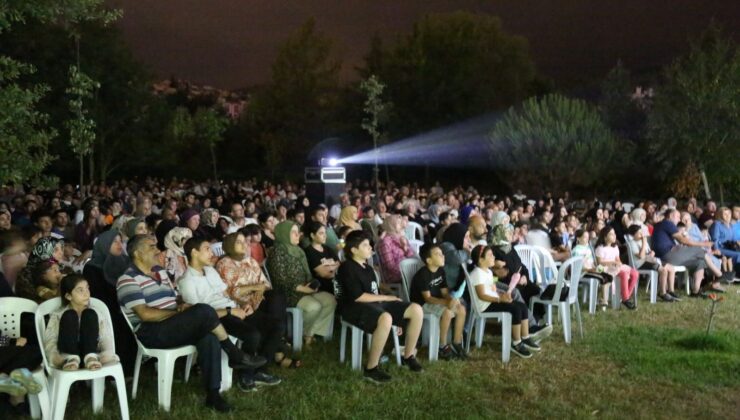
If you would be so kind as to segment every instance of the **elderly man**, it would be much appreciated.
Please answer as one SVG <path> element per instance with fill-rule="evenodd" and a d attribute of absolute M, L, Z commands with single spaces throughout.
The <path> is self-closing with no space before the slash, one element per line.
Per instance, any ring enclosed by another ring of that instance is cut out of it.
<path fill-rule="evenodd" d="M 229 340 L 229 336 L 220 322 L 218 314 L 211 306 L 204 304 L 191 305 L 184 303 L 178 303 L 178 297 L 166 271 L 157 265 L 159 251 L 156 245 L 156 237 L 149 235 L 137 235 L 129 240 L 127 247 L 128 254 L 132 260 L 132 264 L 117 281 L 117 293 L 119 302 L 133 327 L 137 337 L 144 346 L 155 348 L 171 348 L 186 345 L 195 345 L 198 350 L 198 362 L 202 372 L 203 383 L 207 391 L 206 406 L 220 412 L 230 412 L 232 407 L 219 395 L 221 379 L 221 349 L 227 354 L 230 367 L 241 370 L 248 369 L 255 369 L 264 365 L 266 361 L 264 357 L 246 355 Z"/>

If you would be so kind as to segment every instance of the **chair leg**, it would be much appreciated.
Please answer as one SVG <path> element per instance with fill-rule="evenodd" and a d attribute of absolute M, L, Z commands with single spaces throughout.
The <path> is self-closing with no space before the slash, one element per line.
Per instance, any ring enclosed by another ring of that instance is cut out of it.
<path fill-rule="evenodd" d="M 397 327 L 392 327 L 390 332 L 393 336 L 394 345 L 396 356 L 397 365 L 400 366 L 402 365 L 401 357 L 402 358 Z"/>
<path fill-rule="evenodd" d="M 570 309 L 570 305 L 566 302 L 561 302 L 559 306 L 559 312 L 562 312 L 563 327 L 564 337 L 566 344 L 570 344 L 572 340 L 571 335 L 571 328 Z"/>
<path fill-rule="evenodd" d="M 132 399 L 136 399 L 138 388 L 138 383 L 140 371 L 143 355 L 141 350 L 139 349 L 137 352 L 135 363 L 134 374 L 132 386 Z"/>
<path fill-rule="evenodd" d="M 621 298 L 621 288 L 620 283 L 618 278 L 616 278 L 612 281 L 611 286 L 611 290 L 612 309 L 616 310 L 620 309 Z"/>
<path fill-rule="evenodd" d="M 596 313 L 596 308 L 598 296 L 597 297 L 598 291 L 598 281 L 594 279 L 589 279 L 589 313 L 593 315 Z"/>
<path fill-rule="evenodd" d="M 121 420 L 129 420 L 129 411 L 126 390 L 125 380 L 122 368 L 120 368 L 113 376 L 115 380 L 121 415 Z"/>
<path fill-rule="evenodd" d="M 174 371 L 175 359 L 168 355 L 158 358 L 158 396 L 159 404 L 165 411 L 169 412 L 171 405 L 171 393 Z"/>
<path fill-rule="evenodd" d="M 650 289 L 650 300 L 651 304 L 655 304 L 657 301 L 657 295 L 658 277 L 658 273 L 654 271 L 653 270 L 650 274 L 650 281 L 649 285 Z"/>
<path fill-rule="evenodd" d="M 511 316 L 507 314 L 503 319 L 501 324 L 502 328 L 502 362 L 507 364 L 510 360 L 511 344 L 512 341 L 511 334 L 512 325 L 511 327 Z"/>
<path fill-rule="evenodd" d="M 575 308 L 578 323 L 579 327 L 579 331 L 580 337 L 582 340 L 584 338 L 583 327 L 580 306 L 576 304 L 576 310 Z"/>
<path fill-rule="evenodd" d="M 221 364 L 221 383 L 220 392 L 222 393 L 228 391 L 232 387 L 233 377 L 233 369 L 228 366 L 228 357 L 222 349 Z"/>
<path fill-rule="evenodd" d="M 466 352 L 470 352 L 471 337 L 472 337 L 475 321 L 475 316 L 473 313 L 469 314 L 470 319 L 470 323 L 467 336 L 466 339 Z"/>
<path fill-rule="evenodd" d="M 291 313 L 292 317 L 292 345 L 293 351 L 301 352 L 302 349 L 303 333 L 303 326 L 302 311 L 295 311 Z"/>
<path fill-rule="evenodd" d="M 434 361 L 438 360 L 439 347 L 440 343 L 439 318 L 433 316 L 430 317 L 429 328 L 429 359 L 430 361 Z"/>
<path fill-rule="evenodd" d="M 352 360 L 351 364 L 353 370 L 361 370 L 363 347 L 363 336 L 364 332 L 359 329 L 355 327 L 352 327 L 352 354 L 351 356 Z"/>
<path fill-rule="evenodd" d="M 104 403 L 105 377 L 97 378 L 92 380 L 92 399 L 93 413 L 99 413 L 102 411 Z"/>
<path fill-rule="evenodd" d="M 69 389 L 72 382 L 65 378 L 57 376 L 54 381 L 54 388 L 52 400 L 52 408 L 53 412 L 52 416 L 52 420 L 63 420 L 65 414 L 68 397 Z"/>
<path fill-rule="evenodd" d="M 340 327 L 340 363 L 344 363 L 346 359 L 345 357 L 346 351 L 345 346 L 346 348 L 346 338 L 347 328 L 342 324 Z"/>
<path fill-rule="evenodd" d="M 327 333 L 324 337 L 324 341 L 327 342 L 332 340 L 333 339 L 334 325 L 334 317 L 332 317 L 330 321 Z"/>
<path fill-rule="evenodd" d="M 33 372 L 33 376 L 36 381 L 42 385 L 42 389 L 41 392 L 35 395 L 29 395 L 29 401 L 31 417 L 35 419 L 42 418 L 40 419 L 47 420 L 51 416 L 50 393 L 49 384 L 42 368 Z"/>
<path fill-rule="evenodd" d="M 195 355 L 195 354 L 190 353 L 192 354 L 190 354 L 186 356 L 186 360 L 184 376 L 184 381 L 186 384 L 189 380 L 190 375 Z M 173 367 L 174 370 L 174 365 L 175 361 L 172 361 Z"/>
<path fill-rule="evenodd" d="M 482 345 L 484 332 L 486 320 L 484 318 L 480 318 L 477 320 L 476 333 L 476 347 L 481 349 Z"/>
<path fill-rule="evenodd" d="M 688 269 L 684 271 L 684 276 L 683 274 L 686 293 L 687 296 L 690 295 L 691 291 L 690 281 L 690 277 Z"/>

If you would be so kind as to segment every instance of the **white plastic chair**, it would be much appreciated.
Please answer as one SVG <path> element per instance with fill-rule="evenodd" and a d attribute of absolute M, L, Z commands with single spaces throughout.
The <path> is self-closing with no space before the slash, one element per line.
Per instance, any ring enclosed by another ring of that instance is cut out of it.
<path fill-rule="evenodd" d="M 464 262 L 461 266 L 465 275 L 465 279 L 471 300 L 471 310 L 469 315 L 471 326 L 467 337 L 466 348 L 470 352 L 470 344 L 474 329 L 476 333 L 476 347 L 480 348 L 482 345 L 484 330 L 486 321 L 490 319 L 496 319 L 501 323 L 502 337 L 502 363 L 508 363 L 510 359 L 511 343 L 512 317 L 510 313 L 506 312 L 480 312 L 478 309 L 478 297 L 475 288 L 472 283 L 466 266 Z"/>
<path fill-rule="evenodd" d="M 160 349 L 148 348 L 141 343 L 135 333 L 136 340 L 138 349 L 136 358 L 133 382 L 132 387 L 132 399 L 136 399 L 138 387 L 138 383 L 142 359 L 144 356 L 157 359 L 158 403 L 165 411 L 169 411 L 171 406 L 171 391 L 173 380 L 175 363 L 177 359 L 183 356 L 187 357 L 184 376 L 184 381 L 188 382 L 192 365 L 193 358 L 197 351 L 196 347 L 192 345 L 188 345 L 169 349 Z M 133 328 L 129 320 L 125 315 L 125 308 L 121 308 L 127 323 L 133 332 Z"/>
<path fill-rule="evenodd" d="M 575 310 L 578 322 L 580 335 L 583 339 L 583 329 L 579 303 L 578 300 L 578 287 L 581 276 L 583 261 L 582 257 L 572 257 L 563 263 L 557 275 L 556 286 L 552 299 L 543 299 L 539 297 L 532 297 L 530 301 L 530 312 L 536 303 L 547 305 L 548 309 L 552 307 L 557 307 L 563 321 L 563 328 L 565 343 L 571 344 L 571 318 L 570 309 L 571 305 L 575 305 Z M 560 295 L 563 286 L 569 286 L 569 292 L 565 301 L 560 301 Z M 548 311 L 548 324 L 552 324 L 552 318 L 551 311 Z M 570 276 L 567 279 L 566 275 Z"/>
<path fill-rule="evenodd" d="M 365 334 L 361 329 L 345 321 L 340 317 L 341 326 L 340 339 L 340 362 L 344 364 L 346 357 L 346 339 L 347 331 L 351 329 L 351 366 L 353 370 L 360 370 L 362 367 L 363 341 Z M 397 333 L 398 331 L 396 326 L 392 326 L 390 333 L 393 337 L 396 360 L 398 366 L 401 366 L 401 350 Z M 367 334 L 368 349 L 370 347 L 372 334 Z"/>
<path fill-rule="evenodd" d="M 650 269 L 640 269 L 636 266 L 634 254 L 632 252 L 634 241 L 625 235 L 626 249 L 628 256 L 628 263 L 630 267 L 637 269 L 639 274 L 648 276 L 648 286 L 651 305 L 657 303 L 658 274 L 658 271 Z M 634 294 L 635 305 L 637 305 L 637 288 L 639 288 L 639 283 Z"/>
<path fill-rule="evenodd" d="M 40 344 L 44 367 L 51 380 L 52 388 L 52 420 L 63 420 L 67 404 L 69 389 L 74 382 L 82 380 L 92 380 L 92 401 L 94 413 L 100 413 L 103 407 L 105 380 L 106 376 L 112 376 L 115 380 L 122 419 L 129 420 L 129 414 L 127 396 L 123 371 L 120 363 L 113 363 L 104 365 L 98 370 L 81 369 L 76 371 L 65 371 L 51 366 L 43 349 L 43 338 L 45 334 L 46 326 L 45 316 L 58 309 L 62 305 L 61 298 L 54 298 L 43 303 L 39 306 L 35 314 L 35 323 L 38 340 Z M 109 312 L 105 304 L 98 299 L 90 298 L 90 307 L 96 311 L 98 316 L 102 317 L 109 327 L 113 328 Z"/>
<path fill-rule="evenodd" d="M 222 242 L 218 242 L 211 244 L 211 248 L 214 255 L 214 256 L 218 257 L 222 257 L 224 255 L 223 244 Z"/>
<path fill-rule="evenodd" d="M 538 284 L 542 283 L 539 256 L 534 247 L 530 245 L 517 245 L 513 247 L 523 264 L 527 269 L 530 274 L 530 280 Z"/>
<path fill-rule="evenodd" d="M 685 289 L 686 295 L 690 295 L 691 291 L 691 284 L 690 275 L 688 270 L 685 266 L 675 265 L 673 265 L 676 275 L 677 275 L 682 272 L 683 281 Z"/>
<path fill-rule="evenodd" d="M 622 204 L 622 208 L 624 212 L 630 213 L 635 206 L 634 203 L 628 202 L 623 202 Z"/>
<path fill-rule="evenodd" d="M 0 299 L 0 329 L 3 335 L 13 338 L 21 337 L 21 314 L 28 313 L 34 314 L 39 306 L 36 302 L 26 299 L 14 297 L 5 297 Z M 46 420 L 51 416 L 50 392 L 43 366 L 40 366 L 32 372 L 35 380 L 43 385 L 40 393 L 35 395 L 28 394 L 31 414 L 32 418 L 37 419 L 40 417 Z"/>
<path fill-rule="evenodd" d="M 424 236 L 423 227 L 419 224 L 413 221 L 409 221 L 406 227 L 404 232 L 404 236 L 410 241 L 415 240 L 419 240 L 423 243 Z"/>
<path fill-rule="evenodd" d="M 440 340 L 439 331 L 439 317 L 433 314 L 425 312 L 423 316 L 422 343 L 428 343 L 429 361 L 435 361 L 438 359 L 439 345 Z M 406 258 L 400 262 L 400 269 L 402 281 L 402 299 L 407 302 L 410 302 L 410 285 L 414 275 L 425 265 L 419 258 Z"/>
<path fill-rule="evenodd" d="M 297 307 L 289 307 L 285 309 L 291 319 L 288 323 L 289 330 L 288 333 L 292 338 L 292 349 L 298 352 L 302 350 L 303 324 L 303 314 L 301 309 Z"/>

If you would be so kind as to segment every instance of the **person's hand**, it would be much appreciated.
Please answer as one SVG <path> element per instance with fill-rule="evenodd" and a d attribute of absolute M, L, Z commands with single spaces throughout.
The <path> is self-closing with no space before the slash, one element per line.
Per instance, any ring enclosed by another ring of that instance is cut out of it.
<path fill-rule="evenodd" d="M 502 293 L 500 300 L 504 303 L 510 303 L 512 302 L 512 298 L 510 294 L 508 293 L 504 293 L 503 295 Z"/>
<path fill-rule="evenodd" d="M 183 312 L 190 308 L 193 305 L 191 305 L 187 303 L 180 303 L 177 307 L 177 312 Z"/>
<path fill-rule="evenodd" d="M 401 299 L 394 295 L 385 295 L 386 299 L 386 301 L 390 301 L 393 302 L 397 301 L 401 301 Z"/>
<path fill-rule="evenodd" d="M 231 315 L 232 315 L 242 320 L 247 316 L 247 312 L 242 309 L 237 307 L 231 309 Z"/>
<path fill-rule="evenodd" d="M 22 347 L 26 345 L 27 343 L 27 339 L 24 337 L 20 337 L 16 339 L 15 345 L 19 347 Z"/>
<path fill-rule="evenodd" d="M 447 306 L 449 310 L 454 311 L 455 308 L 460 304 L 459 299 L 455 298 L 450 298 L 448 301 Z"/>

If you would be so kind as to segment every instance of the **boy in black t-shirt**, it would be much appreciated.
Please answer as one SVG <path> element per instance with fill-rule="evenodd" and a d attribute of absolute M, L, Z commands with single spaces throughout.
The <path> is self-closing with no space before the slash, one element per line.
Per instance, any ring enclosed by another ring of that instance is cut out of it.
<path fill-rule="evenodd" d="M 440 339 L 439 357 L 446 361 L 456 357 L 464 360 L 467 355 L 462 344 L 466 313 L 465 306 L 457 299 L 450 296 L 445 277 L 445 273 L 443 269 L 445 262 L 444 254 L 439 245 L 431 244 L 425 244 L 420 251 L 420 257 L 425 264 L 414 276 L 410 289 L 410 300 L 423 306 L 423 311 L 439 317 Z M 448 332 L 453 316 L 456 320 L 453 332 L 453 346 L 447 343 Z"/>
<path fill-rule="evenodd" d="M 335 292 L 339 303 L 339 311 L 344 320 L 372 335 L 372 343 L 364 373 L 364 378 L 377 383 L 388 382 L 392 378 L 378 366 L 381 353 L 386 343 L 392 325 L 400 325 L 405 319 L 406 337 L 404 355 L 402 362 L 415 372 L 424 370 L 414 355 L 423 320 L 423 310 L 418 304 L 402 302 L 395 296 L 378 294 L 379 287 L 374 269 L 366 263 L 373 251 L 366 234 L 362 231 L 353 231 L 347 236 L 345 248 L 347 259 L 340 267 L 337 274 L 337 288 Z"/>

